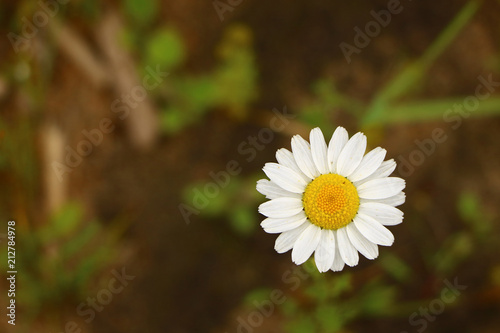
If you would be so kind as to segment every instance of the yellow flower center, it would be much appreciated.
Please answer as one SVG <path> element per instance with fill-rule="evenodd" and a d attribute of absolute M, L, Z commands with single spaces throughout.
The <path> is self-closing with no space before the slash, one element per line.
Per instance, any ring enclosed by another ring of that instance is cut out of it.
<path fill-rule="evenodd" d="M 350 224 L 357 213 L 359 206 L 359 197 L 356 188 L 349 180 L 342 176 L 335 174 L 324 174 L 313 180 L 306 188 L 302 198 L 305 214 L 312 223 L 322 228 L 336 230 Z"/>

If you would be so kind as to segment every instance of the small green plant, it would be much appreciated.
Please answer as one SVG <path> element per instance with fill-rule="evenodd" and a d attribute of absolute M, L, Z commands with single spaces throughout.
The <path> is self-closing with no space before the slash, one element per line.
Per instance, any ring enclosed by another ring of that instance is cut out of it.
<path fill-rule="evenodd" d="M 478 196 L 470 192 L 466 191 L 461 193 L 457 201 L 457 211 L 463 223 L 460 229 L 451 234 L 446 238 L 441 247 L 434 252 L 429 263 L 433 267 L 435 271 L 445 276 L 452 274 L 457 271 L 460 265 L 470 259 L 472 255 L 478 255 L 479 249 L 479 244 L 486 248 L 491 245 L 490 236 L 493 231 L 493 225 L 492 220 L 481 203 Z"/>
<path fill-rule="evenodd" d="M 85 221 L 82 208 L 78 203 L 68 203 L 44 225 L 30 229 L 22 228 L 20 224 L 17 228 L 16 243 L 16 265 L 20 287 L 17 292 L 16 298 L 22 307 L 24 319 L 23 323 L 27 325 L 38 319 L 50 317 L 51 310 L 63 307 L 66 302 L 78 300 L 85 296 L 84 293 L 92 280 L 96 279 L 100 271 L 114 259 L 115 254 L 116 236 L 105 231 L 97 220 Z M 6 248 L 2 247 L 0 250 L 2 258 L 6 257 Z M 7 270 L 6 261 L 2 261 L 0 265 L 3 271 Z"/>
<path fill-rule="evenodd" d="M 285 317 L 285 325 L 286 331 L 291 333 L 322 332 L 328 333 L 341 331 L 348 323 L 360 317 L 376 317 L 397 315 L 398 304 L 395 299 L 398 293 L 397 288 L 384 281 L 384 276 L 380 274 L 365 281 L 355 280 L 351 272 L 344 272 L 333 275 L 320 274 L 311 259 L 305 264 L 305 270 L 301 274 L 300 285 L 295 284 L 293 288 L 282 289 L 283 304 L 277 305 L 277 311 Z M 245 298 L 246 307 L 252 310 L 255 304 L 261 304 L 273 294 L 269 289 L 259 288 L 249 292 Z M 298 274 L 294 283 L 299 283 Z M 295 291 L 296 286 L 301 287 Z"/>
<path fill-rule="evenodd" d="M 457 204 L 457 208 L 459 215 L 464 223 L 468 226 L 474 235 L 474 236 L 483 241 L 487 240 L 493 231 L 493 223 L 492 218 L 476 194 L 467 191 L 460 194 Z"/>
<path fill-rule="evenodd" d="M 206 73 L 195 75 L 181 74 L 179 70 L 185 61 L 186 55 L 185 47 L 182 37 L 174 27 L 164 27 L 154 32 L 145 42 L 144 53 L 142 55 L 144 67 L 160 65 L 161 70 L 171 72 L 166 83 L 159 89 L 152 92 L 161 110 L 160 119 L 161 127 L 166 134 L 174 134 L 191 124 L 201 121 L 206 113 L 215 110 L 223 111 L 236 120 L 242 120 L 246 118 L 249 112 L 250 103 L 257 97 L 257 72 L 253 53 L 251 31 L 243 25 L 236 25 L 228 28 L 216 51 L 217 63 L 214 69 Z"/>

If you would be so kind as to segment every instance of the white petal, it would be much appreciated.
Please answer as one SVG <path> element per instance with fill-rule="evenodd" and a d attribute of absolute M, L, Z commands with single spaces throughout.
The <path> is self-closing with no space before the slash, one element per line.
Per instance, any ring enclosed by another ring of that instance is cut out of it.
<path fill-rule="evenodd" d="M 314 164 L 312 157 L 311 150 L 309 143 L 303 139 L 300 135 L 295 135 L 292 139 L 291 145 L 294 158 L 301 171 L 307 176 L 312 179 L 316 178 L 319 174 L 319 172 Z"/>
<path fill-rule="evenodd" d="M 400 205 L 404 203 L 405 201 L 405 194 L 404 192 L 400 192 L 394 196 L 388 198 L 382 199 L 366 199 L 360 198 L 360 203 L 373 202 L 377 202 L 386 204 L 395 207 Z"/>
<path fill-rule="evenodd" d="M 358 252 L 352 244 L 349 239 L 346 228 L 345 227 L 337 230 L 337 238 L 339 250 L 341 256 L 343 260 L 347 265 L 352 267 L 357 265 L 359 261 L 359 257 Z"/>
<path fill-rule="evenodd" d="M 320 241 L 316 249 L 315 254 L 315 259 L 316 265 L 320 273 L 321 272 L 325 272 L 329 270 L 332 266 L 334 261 L 335 253 L 335 238 L 334 234 L 332 230 L 322 229 L 321 234 Z"/>
<path fill-rule="evenodd" d="M 336 239 L 337 239 L 335 247 L 335 253 L 334 260 L 332 265 L 331 270 L 335 272 L 338 271 L 342 271 L 343 267 L 344 269 L 345 264 L 340 254 L 338 244 L 338 239 L 336 235 L 336 231 L 333 231 L 334 234 Z"/>
<path fill-rule="evenodd" d="M 303 209 L 302 200 L 294 198 L 282 197 L 284 198 L 278 198 L 262 203 L 259 207 L 259 212 L 264 215 L 268 217 L 275 218 L 284 218 L 293 216 L 299 213 Z"/>
<path fill-rule="evenodd" d="M 396 167 L 396 163 L 393 158 L 389 160 L 385 161 L 384 161 L 372 176 L 379 178 L 388 177 L 394 171 Z"/>
<path fill-rule="evenodd" d="M 328 146 L 328 161 L 331 173 L 336 173 L 337 165 L 338 158 L 341 152 L 348 140 L 348 134 L 344 127 L 338 127 L 333 134 Z"/>
<path fill-rule="evenodd" d="M 276 184 L 286 190 L 296 193 L 303 193 L 307 185 L 306 181 L 294 171 L 287 167 L 276 163 L 266 163 L 263 170 L 268 177 Z"/>
<path fill-rule="evenodd" d="M 302 233 L 294 244 L 292 252 L 292 261 L 298 265 L 304 263 L 312 255 L 314 251 L 317 247 L 320 240 L 321 233 L 321 229 L 317 226 L 311 223 Z"/>
<path fill-rule="evenodd" d="M 286 218 L 279 218 L 281 219 L 273 218 L 266 218 L 261 224 L 262 228 L 268 233 L 280 233 L 294 229 L 305 223 L 307 218 L 304 212 L 302 211 L 297 214 L 293 216 Z"/>
<path fill-rule="evenodd" d="M 369 216 L 373 218 L 379 222 L 384 225 L 396 225 L 401 223 L 403 219 L 403 212 L 395 207 L 383 203 L 377 202 L 369 202 L 360 204 L 358 212 Z"/>
<path fill-rule="evenodd" d="M 322 174 L 326 174 L 330 173 L 328 162 L 327 151 L 327 147 L 322 131 L 318 128 L 314 128 L 310 133 L 310 137 L 311 149 L 312 157 L 318 171 Z"/>
<path fill-rule="evenodd" d="M 359 231 L 354 223 L 349 223 L 346 227 L 349 238 L 354 247 L 362 254 L 367 258 L 371 260 L 377 258 L 379 253 L 377 245 L 373 243 L 364 237 Z"/>
<path fill-rule="evenodd" d="M 308 227 L 310 223 L 304 223 L 296 228 L 289 231 L 284 232 L 277 237 L 275 244 L 275 250 L 279 253 L 284 253 L 292 249 L 294 244 L 303 231 Z"/>
<path fill-rule="evenodd" d="M 373 179 L 362 184 L 357 187 L 357 191 L 360 198 L 371 199 L 381 199 L 388 198 L 397 194 L 403 190 L 405 186 L 405 181 L 398 177 L 387 177 L 385 178 Z"/>
<path fill-rule="evenodd" d="M 366 178 L 375 172 L 381 165 L 385 157 L 387 150 L 377 147 L 366 154 L 363 158 L 361 162 L 355 171 L 348 177 L 350 181 L 355 182 Z"/>
<path fill-rule="evenodd" d="M 291 197 L 301 199 L 303 195 L 285 190 L 273 182 L 266 179 L 258 180 L 256 188 L 260 193 L 264 195 L 269 199 L 273 199 L 281 197 Z"/>
<path fill-rule="evenodd" d="M 363 214 L 358 213 L 354 219 L 354 223 L 360 232 L 370 241 L 374 243 L 379 245 L 388 246 L 392 245 L 394 241 L 394 237 L 392 233 L 388 229 L 371 217 Z"/>
<path fill-rule="evenodd" d="M 311 178 L 307 177 L 300 169 L 297 164 L 295 160 L 292 152 L 284 148 L 282 148 L 277 150 L 276 154 L 276 158 L 279 163 L 280 164 L 285 166 L 293 170 L 294 171 L 304 179 L 307 183 L 311 181 Z"/>
<path fill-rule="evenodd" d="M 384 161 L 376 171 L 372 174 L 366 178 L 356 182 L 353 183 L 356 187 L 370 180 L 378 178 L 383 178 L 387 177 L 394 171 L 396 167 L 396 163 L 393 159 L 389 159 L 391 160 Z"/>
<path fill-rule="evenodd" d="M 367 141 L 366 137 L 362 132 L 358 132 L 348 141 L 340 154 L 338 158 L 337 165 L 337 173 L 342 176 L 347 177 L 358 167 L 362 159 L 366 149 Z"/>

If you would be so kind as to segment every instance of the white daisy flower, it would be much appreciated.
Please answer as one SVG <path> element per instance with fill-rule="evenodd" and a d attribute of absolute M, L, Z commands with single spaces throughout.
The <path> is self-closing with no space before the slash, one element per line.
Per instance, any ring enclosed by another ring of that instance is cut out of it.
<path fill-rule="evenodd" d="M 266 163 L 263 170 L 270 180 L 262 179 L 257 182 L 257 190 L 271 200 L 259 205 L 259 212 L 268 217 L 260 224 L 267 233 L 280 233 L 275 244 L 275 249 L 279 254 L 292 250 L 292 261 L 298 265 L 302 264 L 314 253 L 316 265 L 320 272 L 332 271 L 341 271 L 345 265 L 356 266 L 359 260 L 358 252 L 370 259 L 375 259 L 379 254 L 377 245 L 390 246 L 394 240 L 393 234 L 385 227 L 400 224 L 403 219 L 403 212 L 394 207 L 404 204 L 405 198 L 404 190 L 405 182 L 402 178 L 388 176 L 395 170 L 396 164 L 393 159 L 384 161 L 386 150 L 378 147 L 365 154 L 367 141 L 365 135 L 360 132 L 349 138 L 346 130 L 342 127 L 337 127 L 328 145 L 320 129 L 315 127 L 310 133 L 310 144 L 299 135 L 293 136 L 291 144 L 292 152 L 286 149 L 279 149 L 276 154 L 278 163 Z"/>

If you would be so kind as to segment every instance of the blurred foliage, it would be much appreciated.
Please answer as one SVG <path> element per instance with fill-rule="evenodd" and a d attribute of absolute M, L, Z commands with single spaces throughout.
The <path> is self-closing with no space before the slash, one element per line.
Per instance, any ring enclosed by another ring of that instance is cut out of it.
<path fill-rule="evenodd" d="M 333 133 L 336 127 L 335 122 L 330 118 L 342 109 L 346 112 L 355 116 L 360 116 L 364 106 L 358 101 L 353 99 L 338 91 L 335 86 L 335 82 L 330 79 L 320 79 L 313 84 L 312 93 L 313 94 L 311 98 L 302 104 L 298 111 L 300 116 L 300 120 L 308 124 L 312 127 L 320 127 L 327 133 Z"/>
<path fill-rule="evenodd" d="M 334 275 L 322 274 L 318 272 L 312 260 L 304 264 L 309 276 L 302 282 L 300 291 L 287 296 L 287 301 L 279 308 L 286 318 L 286 326 L 287 332 L 295 333 L 310 332 L 337 332 L 354 319 L 361 316 L 368 317 L 382 316 L 394 312 L 398 305 L 396 301 L 397 291 L 395 287 L 375 276 L 361 286 L 354 286 L 353 275 L 349 272 L 342 272 Z M 259 302 L 269 296 L 269 292 L 253 292 L 246 298 L 248 306 L 252 304 L 249 300 L 255 300 Z"/>
<path fill-rule="evenodd" d="M 222 39 L 216 48 L 215 55 L 217 62 L 214 68 L 206 73 L 196 75 L 183 73 L 181 70 L 188 52 L 182 36 L 176 28 L 171 26 L 161 26 L 150 32 L 143 38 L 137 30 L 125 30 L 122 35 L 122 41 L 127 47 L 139 52 L 139 56 L 141 60 L 141 69 L 158 66 L 164 71 L 176 74 L 169 76 L 166 83 L 151 92 L 161 109 L 160 120 L 161 127 L 164 133 L 172 135 L 190 125 L 201 121 L 206 113 L 217 110 L 224 112 L 237 121 L 245 120 L 248 116 L 251 102 L 257 98 L 257 72 L 252 45 L 252 31 L 245 26 L 239 24 L 228 26 Z"/>
<path fill-rule="evenodd" d="M 382 282 L 379 277 L 373 277 L 362 286 L 354 287 L 351 273 L 345 272 L 333 275 L 322 274 L 318 272 L 312 259 L 305 264 L 310 266 L 307 270 L 310 274 L 312 281 L 305 283 L 304 290 L 305 295 L 294 297 L 283 307 L 283 312 L 287 319 L 287 332 L 295 333 L 310 332 L 337 332 L 357 317 L 367 317 L 382 316 L 392 312 L 396 305 L 396 287 L 392 286 L 386 282 Z"/>
<path fill-rule="evenodd" d="M 102 269 L 115 259 L 117 250 L 116 243 L 118 234 L 105 230 L 97 220 L 86 221 L 83 217 L 83 209 L 81 205 L 75 202 L 67 204 L 58 212 L 44 225 L 30 228 L 16 224 L 16 268 L 18 272 L 17 277 L 22 288 L 18 288 L 16 297 L 19 303 L 29 305 L 23 307 L 23 324 L 28 325 L 42 314 L 42 310 L 52 307 L 56 308 L 64 307 L 65 302 L 72 300 L 79 300 L 87 296 L 89 286 Z M 0 249 L 0 255 L 5 259 L 7 249 L 3 245 Z M 7 261 L 0 261 L 0 267 L 3 271 L 7 271 Z"/>
<path fill-rule="evenodd" d="M 336 126 L 332 118 L 336 111 L 342 110 L 356 117 L 361 125 L 378 125 L 396 122 L 405 122 L 419 120 L 432 120 L 439 116 L 454 103 L 462 102 L 463 98 L 427 101 L 410 101 L 401 104 L 397 101 L 411 94 L 422 82 L 426 71 L 457 35 L 477 10 L 477 3 L 473 1 L 466 6 L 437 38 L 422 57 L 406 67 L 376 93 L 370 105 L 366 106 L 360 101 L 353 99 L 337 90 L 333 79 L 320 79 L 313 85 L 311 98 L 305 101 L 298 110 L 299 120 L 313 126 L 321 126 L 326 132 L 332 132 Z M 228 31 L 219 48 L 219 53 L 226 61 L 226 65 L 215 71 L 214 75 L 184 81 L 176 77 L 171 85 L 175 87 L 171 93 L 172 101 L 180 101 L 169 108 L 162 116 L 163 123 L 168 132 L 174 133 L 188 124 L 190 115 L 197 114 L 199 119 L 202 113 L 224 101 L 226 107 L 239 117 L 244 117 L 243 108 L 231 108 L 231 105 L 245 105 L 254 98 L 255 90 L 246 88 L 255 84 L 255 71 L 251 66 L 253 59 L 249 46 L 250 32 L 243 27 L 237 26 Z M 500 112 L 500 99 L 492 97 L 483 102 L 473 115 L 480 115 Z M 223 212 L 223 199 L 214 198 L 205 211 L 209 214 L 214 211 Z M 226 210 L 228 216 L 234 215 L 233 210 Z M 175 50 L 178 46 L 164 47 Z M 239 213 L 244 217 L 248 214 Z M 231 222 L 236 220 L 230 217 Z M 245 225 L 242 230 L 248 229 Z M 253 204 L 248 202 L 248 206 Z"/>
<path fill-rule="evenodd" d="M 472 254 L 477 254 L 478 249 L 477 244 L 482 244 L 485 249 L 492 245 L 488 241 L 493 228 L 492 220 L 485 211 L 485 209 L 480 202 L 478 196 L 470 192 L 464 192 L 460 194 L 457 204 L 457 211 L 461 219 L 464 224 L 464 228 L 448 236 L 441 247 L 430 256 L 429 266 L 436 272 L 444 276 L 448 276 L 458 269 L 460 264 L 471 258 Z"/>
<path fill-rule="evenodd" d="M 422 86 L 426 78 L 429 69 L 471 19 L 479 7 L 479 1 L 469 1 L 427 49 L 420 58 L 397 66 L 397 73 L 375 93 L 371 101 L 366 105 L 361 101 L 357 101 L 338 91 L 335 87 L 335 82 L 328 78 L 319 79 L 313 86 L 311 98 L 303 103 L 299 110 L 300 119 L 311 126 L 321 126 L 324 130 L 332 132 L 335 126 L 329 124 L 337 123 L 331 118 L 339 111 L 343 111 L 355 117 L 362 128 L 368 129 L 389 124 L 397 124 L 420 121 L 442 120 L 444 111 L 456 104 L 462 105 L 466 96 L 428 100 L 415 99 L 414 95 Z M 485 116 L 495 114 L 500 114 L 500 97 L 490 97 L 481 102 L 471 116 Z"/>
<path fill-rule="evenodd" d="M 433 255 L 430 255 L 429 265 L 434 271 L 443 275 L 444 276 L 449 276 L 457 267 L 457 266 L 471 255 L 473 250 L 473 240 L 472 235 L 464 231 L 458 231 L 458 232 L 451 234 L 443 243 L 442 247 L 436 251 Z"/>
<path fill-rule="evenodd" d="M 163 95 L 164 101 L 164 109 L 161 116 L 162 127 L 166 133 L 174 134 L 188 125 L 201 120 L 204 114 L 217 109 L 222 110 L 235 119 L 242 120 L 247 117 L 250 103 L 256 98 L 256 71 L 253 52 L 251 46 L 251 32 L 246 27 L 238 25 L 229 27 L 218 47 L 217 57 L 219 61 L 216 67 L 211 73 L 195 76 L 187 76 L 177 75 L 171 79 L 168 91 Z M 165 46 L 166 49 L 175 49 L 178 45 Z"/>
<path fill-rule="evenodd" d="M 174 28 L 166 27 L 152 33 L 147 39 L 145 49 L 145 64 L 151 64 L 160 65 L 162 70 L 169 71 L 180 65 L 185 57 L 184 45 L 179 35 Z"/>
<path fill-rule="evenodd" d="M 238 234 L 242 236 L 249 236 L 257 229 L 259 218 L 256 213 L 253 204 L 259 200 L 260 194 L 255 191 L 255 183 L 257 179 L 257 175 L 253 177 L 244 178 L 235 176 L 231 177 L 227 185 L 221 186 L 212 181 L 209 185 L 217 187 L 217 195 L 207 195 L 206 187 L 208 183 L 202 182 L 191 184 L 185 188 L 183 196 L 185 202 L 191 203 L 196 202 L 207 204 L 200 211 L 201 215 L 210 218 L 225 217 L 227 220 L 231 229 Z"/>
<path fill-rule="evenodd" d="M 213 67 L 201 73 L 186 73 L 189 52 L 188 40 L 177 26 L 160 23 L 161 1 L 124 0 L 120 4 L 130 23 L 121 35 L 122 44 L 138 58 L 138 70 L 158 66 L 171 74 L 163 85 L 149 92 L 160 111 L 159 121 L 165 134 L 173 135 L 193 124 L 200 123 L 209 112 L 223 112 L 236 121 L 243 121 L 252 116 L 252 104 L 258 97 L 258 73 L 251 29 L 242 24 L 228 25 L 213 53 Z M 25 323 L 36 319 L 46 305 L 61 306 L 69 299 L 80 299 L 96 275 L 114 259 L 118 232 L 103 228 L 97 220 L 85 220 L 82 206 L 77 203 L 69 203 L 42 225 L 19 224 L 17 231 L 22 242 L 16 243 L 20 285 L 18 297 L 20 304 L 28 304 Z M 408 300 L 401 299 L 404 292 L 415 279 L 415 269 L 400 255 L 385 250 L 374 265 L 354 273 L 348 272 L 318 274 L 312 259 L 305 264 L 310 277 L 296 292 L 286 294 L 288 300 L 279 307 L 289 332 L 333 332 L 343 330 L 351 322 L 359 317 L 396 318 L 406 316 L 438 293 Z M 480 1 L 469 1 L 418 59 L 406 59 L 397 65 L 393 77 L 379 89 L 368 103 L 351 97 L 340 90 L 334 78 L 318 78 L 311 87 L 310 95 L 297 109 L 298 121 L 331 133 L 336 126 L 333 117 L 342 112 L 354 118 L 360 127 L 369 128 L 410 122 L 439 120 L 450 105 L 463 103 L 464 96 L 428 100 L 415 97 L 424 85 L 430 68 L 449 46 L 477 11 Z M 432 277 L 453 276 L 479 252 L 489 252 L 492 240 L 493 220 L 476 194 L 465 192 L 460 194 L 456 204 L 459 230 L 452 233 L 436 248 L 430 249 L 422 256 Z M 255 210 L 262 197 L 255 189 L 255 183 L 262 175 L 252 175 L 248 177 L 233 176 L 226 186 L 217 186 L 218 194 L 211 198 L 204 194 L 205 182 L 190 184 L 184 190 L 184 200 L 191 204 L 197 195 L 205 196 L 206 206 L 200 212 L 202 216 L 224 220 L 237 236 L 248 237 L 258 230 L 260 219 Z M 18 210 L 37 189 L 38 173 L 33 139 L 35 128 L 29 120 L 10 124 L 0 118 L 0 171 L 11 173 L 10 179 L 16 192 L 13 206 Z M 51 66 L 46 66 L 32 77 L 29 61 L 20 56 L 5 68 L 6 75 L 41 105 L 53 74 Z M 30 16 L 40 6 L 35 2 L 23 1 L 9 21 L 10 29 L 20 32 L 22 16 Z M 500 114 L 500 97 L 492 97 L 481 102 L 472 116 Z M 101 11 L 99 1 L 78 1 L 75 7 L 87 18 L 96 18 Z M 268 285 L 252 290 L 245 298 L 245 305 L 252 306 L 252 300 L 265 300 L 271 291 Z M 500 286 L 500 267 L 491 267 L 491 281 Z M 62 5 L 61 11 L 65 13 L 70 9 Z M 5 270 L 6 262 L 1 262 L 0 267 Z M 6 249 L 2 248 L 0 252 L 4 257 Z"/>
<path fill-rule="evenodd" d="M 295 333 L 310 332 L 340 332 L 349 323 L 357 318 L 406 316 L 420 306 L 427 305 L 431 298 L 402 301 L 398 297 L 413 280 L 415 273 L 412 266 L 395 254 L 385 251 L 378 260 L 378 266 L 384 270 L 353 290 L 351 273 L 347 272 L 332 274 L 319 274 L 315 268 L 308 270 L 313 279 L 300 285 L 303 293 L 292 294 L 280 308 L 286 319 L 287 332 Z M 401 68 L 393 78 L 377 92 L 369 105 L 353 99 L 337 90 L 333 79 L 318 79 L 312 88 L 311 97 L 303 102 L 298 110 L 299 120 L 313 127 L 320 126 L 325 132 L 332 132 L 336 126 L 332 118 L 338 112 L 343 111 L 355 117 L 360 125 L 373 129 L 381 125 L 414 121 L 429 121 L 441 117 L 444 111 L 455 103 L 463 103 L 464 97 L 438 100 L 412 100 L 411 98 L 422 84 L 427 71 L 441 53 L 442 54 L 477 10 L 478 2 L 470 1 L 429 47 L 420 58 Z M 468 193 L 462 193 L 457 204 L 459 216 L 471 227 L 451 234 L 437 250 L 424 254 L 429 268 L 438 276 L 452 276 L 456 274 L 461 264 L 471 259 L 476 243 L 484 238 L 491 229 L 491 224 L 484 214 L 477 197 Z M 252 176 L 242 180 L 240 176 L 232 178 L 231 185 L 221 190 L 220 194 L 209 200 L 207 207 L 201 211 L 205 216 L 225 216 L 233 229 L 244 235 L 254 231 L 257 222 L 251 210 L 263 199 L 249 194 L 254 189 L 256 177 Z M 500 98 L 491 97 L 479 106 L 473 115 L 500 114 Z M 254 300 L 261 301 L 269 298 L 270 288 L 256 288 L 246 295 L 244 303 L 250 308 Z M 193 195 L 186 195 L 185 202 L 193 202 Z M 198 183 L 197 188 L 202 189 L 204 183 Z M 314 265 L 312 259 L 305 265 Z M 193 193 L 192 187 L 185 193 Z M 436 298 L 441 290 L 436 290 Z"/>
<path fill-rule="evenodd" d="M 405 121 L 404 115 L 401 111 L 394 107 L 396 101 L 401 98 L 408 95 L 421 85 L 427 71 L 437 58 L 455 38 L 462 29 L 469 21 L 478 9 L 479 5 L 478 1 L 469 1 L 457 15 L 440 34 L 421 57 L 404 68 L 387 84 L 379 91 L 369 107 L 363 119 L 364 126 L 376 123 L 385 123 L 386 120 L 390 120 L 392 115 L 396 114 L 403 119 L 399 121 Z M 425 111 L 428 118 L 441 117 L 443 112 L 440 104 L 438 103 L 436 108 L 429 104 Z M 413 113 L 405 113 L 411 117 Z M 417 113 L 422 113 L 422 109 Z"/>
<path fill-rule="evenodd" d="M 287 301 L 278 308 L 285 318 L 287 331 L 292 333 L 313 332 L 335 332 L 344 330 L 349 323 L 358 318 L 397 318 L 406 317 L 421 306 L 426 306 L 433 297 L 439 297 L 440 290 L 433 290 L 434 294 L 422 296 L 416 299 L 402 299 L 408 286 L 415 283 L 415 267 L 396 254 L 384 250 L 374 267 L 366 268 L 375 272 L 361 282 L 346 271 L 333 274 L 319 274 L 314 267 L 307 270 L 312 279 L 305 280 L 296 292 L 286 294 Z M 406 60 L 398 65 L 392 78 L 379 89 L 368 103 L 352 98 L 338 89 L 335 80 L 327 77 L 316 80 L 308 97 L 304 99 L 298 109 L 298 121 L 314 127 L 319 126 L 329 134 L 336 128 L 334 117 L 342 111 L 354 118 L 359 126 L 381 136 L 380 130 L 384 125 L 420 121 L 442 120 L 443 112 L 455 104 L 462 104 L 465 96 L 428 100 L 415 98 L 424 85 L 428 71 L 439 56 L 443 54 L 474 15 L 479 7 L 479 1 L 469 1 L 419 58 L 414 60 Z M 223 61 L 212 74 L 199 78 L 193 78 L 183 86 L 178 83 L 180 79 L 173 79 L 169 111 L 164 113 L 165 126 L 176 124 L 175 131 L 190 123 L 186 120 L 189 114 L 201 114 L 211 108 L 223 105 L 238 118 L 244 119 L 246 113 L 241 106 L 247 106 L 255 96 L 255 81 L 250 33 L 243 26 L 230 29 L 218 49 L 219 59 Z M 436 280 L 458 274 L 461 265 L 471 260 L 479 241 L 483 241 L 492 229 L 491 219 L 486 216 L 477 196 L 467 193 L 462 193 L 457 203 L 457 212 L 466 226 L 449 235 L 438 247 L 423 253 L 425 264 Z M 232 177 L 230 184 L 219 189 L 219 193 L 206 200 L 206 206 L 199 210 L 203 217 L 223 217 L 234 231 L 245 238 L 256 230 L 259 220 L 255 215 L 255 208 L 262 200 L 262 196 L 255 196 L 255 182 L 259 177 L 253 175 L 249 177 Z M 492 96 L 482 102 L 472 115 L 479 116 L 500 113 L 500 98 Z M 261 302 L 268 299 L 271 292 L 269 286 L 262 286 L 248 293 L 243 302 L 246 307 L 253 308 L 253 301 Z M 209 182 L 186 185 L 184 196 L 185 203 L 193 203 Z M 216 92 L 222 88 L 229 93 L 223 97 Z M 312 259 L 304 265 L 314 266 Z M 189 112 L 181 112 L 182 106 Z"/>
<path fill-rule="evenodd" d="M 150 0 L 146 1 L 140 0 L 124 0 L 124 7 L 126 12 L 133 20 L 137 24 L 141 26 L 151 23 L 159 12 L 159 0 Z"/>
<path fill-rule="evenodd" d="M 252 45 L 252 33 L 250 29 L 243 25 L 233 25 L 228 28 L 223 39 L 217 49 L 217 55 L 220 60 L 220 64 L 213 73 L 215 83 L 217 87 L 216 99 L 221 106 L 226 108 L 230 115 L 237 119 L 243 120 L 247 117 L 249 103 L 257 97 L 256 89 L 256 70 Z"/>
<path fill-rule="evenodd" d="M 351 322 L 359 318 L 407 318 L 416 308 L 427 307 L 432 300 L 441 297 L 441 289 L 436 288 L 433 295 L 422 296 L 417 299 L 401 299 L 410 283 L 415 283 L 413 267 L 394 253 L 383 251 L 373 267 L 366 268 L 365 274 L 358 274 L 355 281 L 352 272 L 346 271 L 335 273 L 319 273 L 311 257 L 303 266 L 308 275 L 302 281 L 297 292 L 284 291 L 287 300 L 278 308 L 285 317 L 287 332 L 294 333 L 316 332 L 321 333 L 340 332 Z M 486 252 L 491 251 L 490 245 L 482 243 L 486 235 L 493 230 L 492 219 L 485 213 L 485 209 L 477 196 L 469 192 L 462 192 L 457 201 L 457 211 L 467 227 L 449 235 L 438 250 L 424 256 L 428 261 L 430 271 L 436 274 L 435 281 L 443 281 L 447 277 L 458 276 L 461 264 L 467 265 L 474 259 L 473 254 L 479 255 L 480 251 Z M 260 287 L 248 292 L 243 303 L 249 308 L 255 307 L 253 302 L 261 303 L 269 298 L 271 288 Z M 491 271 L 492 281 L 498 281 L 498 267 L 493 267 Z M 477 248 L 477 244 L 483 244 L 481 249 Z M 378 266 L 384 270 L 374 268 Z"/>
<path fill-rule="evenodd" d="M 460 196 L 457 205 L 458 212 L 461 218 L 469 227 L 474 235 L 482 241 L 487 241 L 493 230 L 493 219 L 488 212 L 485 207 L 483 207 L 480 201 L 479 196 L 471 192 L 463 192 Z"/>
<path fill-rule="evenodd" d="M 389 276 L 394 279 L 400 283 L 407 283 L 412 281 L 412 277 L 414 273 L 413 268 L 394 254 L 390 253 L 385 253 L 379 260 L 380 264 Z"/>

